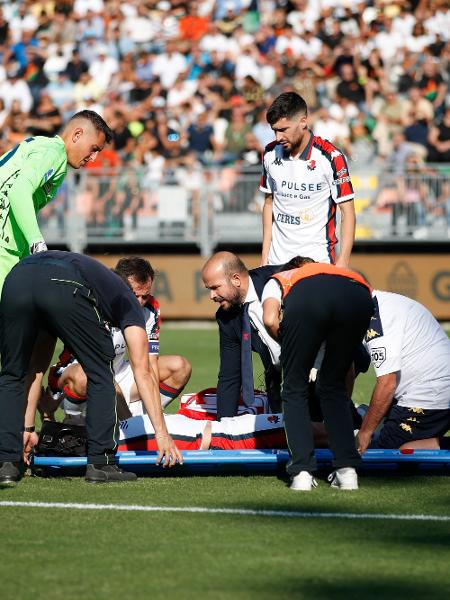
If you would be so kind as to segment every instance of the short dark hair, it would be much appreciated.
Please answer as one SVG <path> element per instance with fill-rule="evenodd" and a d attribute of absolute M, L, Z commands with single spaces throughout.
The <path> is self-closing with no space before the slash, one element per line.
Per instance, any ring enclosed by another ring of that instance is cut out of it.
<path fill-rule="evenodd" d="M 248 273 L 248 269 L 240 258 L 236 255 L 232 255 L 229 260 L 227 259 L 223 261 L 223 271 L 226 277 L 230 279 L 234 273 L 238 273 L 242 275 Z"/>
<path fill-rule="evenodd" d="M 70 121 L 77 119 L 82 119 L 87 120 L 92 123 L 96 130 L 104 133 L 105 137 L 105 142 L 108 143 L 112 141 L 114 135 L 112 131 L 104 120 L 97 112 L 90 110 L 85 109 L 76 113 L 71 117 Z"/>
<path fill-rule="evenodd" d="M 283 118 L 291 119 L 293 117 L 301 113 L 305 115 L 307 114 L 307 105 L 304 99 L 298 94 L 294 92 L 286 92 L 279 95 L 270 106 L 267 112 L 267 122 L 272 125 Z"/>
<path fill-rule="evenodd" d="M 150 279 L 154 280 L 155 272 L 149 261 L 141 257 L 135 256 L 130 256 L 132 257 L 121 258 L 118 262 L 113 270 L 118 275 L 126 282 L 128 283 L 128 278 L 133 277 L 137 283 L 142 284 L 146 283 Z"/>
<path fill-rule="evenodd" d="M 295 256 L 282 266 L 280 269 L 281 272 L 291 270 L 296 268 L 300 268 L 306 264 L 311 263 L 315 263 L 316 261 L 309 257 L 297 256 Z"/>

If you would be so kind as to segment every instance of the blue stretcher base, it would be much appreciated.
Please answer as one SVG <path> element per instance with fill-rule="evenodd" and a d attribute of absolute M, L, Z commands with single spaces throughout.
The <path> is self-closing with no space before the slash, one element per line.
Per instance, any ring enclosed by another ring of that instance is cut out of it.
<path fill-rule="evenodd" d="M 170 470 L 174 474 L 180 475 L 184 472 L 194 473 L 217 472 L 248 472 L 275 471 L 286 464 L 289 459 L 288 450 L 197 450 L 195 451 L 182 451 L 184 465 Z M 362 457 L 361 470 L 376 470 L 389 471 L 401 468 L 414 468 L 435 471 L 450 470 L 450 450 L 406 450 L 374 449 L 366 451 Z M 141 451 L 126 451 L 117 454 L 117 462 L 123 469 L 151 475 L 168 471 L 155 464 L 157 453 Z M 55 470 L 60 471 L 66 469 L 76 470 L 85 467 L 87 463 L 86 457 L 33 456 L 33 466 L 35 470 L 41 468 L 48 471 Z M 317 449 L 315 453 L 319 468 L 327 468 L 332 466 L 332 452 L 328 449 Z"/>

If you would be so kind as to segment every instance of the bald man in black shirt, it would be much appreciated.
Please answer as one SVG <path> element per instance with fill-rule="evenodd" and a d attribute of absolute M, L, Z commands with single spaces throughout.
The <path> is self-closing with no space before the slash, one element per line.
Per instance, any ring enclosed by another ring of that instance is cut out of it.
<path fill-rule="evenodd" d="M 34 435 L 35 406 L 28 406 L 24 415 L 27 373 L 36 342 L 44 333 L 51 339 L 59 338 L 71 349 L 87 375 L 88 412 L 86 422 L 88 441 L 86 480 L 90 482 L 127 481 L 135 479 L 135 474 L 120 471 L 115 463 L 115 451 L 117 443 L 117 416 L 113 366 L 114 350 L 110 330 L 111 325 L 121 329 L 126 340 L 129 358 L 140 395 L 155 429 L 159 450 L 158 460 L 168 467 L 183 460 L 167 431 L 160 404 L 158 380 L 149 365 L 146 333 L 142 310 L 136 298 L 121 278 L 94 259 L 71 252 L 47 251 L 28 257 L 15 266 L 6 279 L 0 303 L 2 352 L 2 369 L 0 375 L 0 484 L 19 481 L 23 446 L 29 446 L 29 436 Z"/>

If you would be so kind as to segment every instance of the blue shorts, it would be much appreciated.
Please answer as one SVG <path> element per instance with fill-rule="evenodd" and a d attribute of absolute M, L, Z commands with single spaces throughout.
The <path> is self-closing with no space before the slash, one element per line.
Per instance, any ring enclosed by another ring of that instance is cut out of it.
<path fill-rule="evenodd" d="M 391 408 L 378 435 L 373 441 L 370 448 L 398 448 L 405 443 L 417 440 L 443 436 L 450 429 L 450 409 L 445 409 L 439 410 L 415 408 L 411 408 L 394 405 Z"/>

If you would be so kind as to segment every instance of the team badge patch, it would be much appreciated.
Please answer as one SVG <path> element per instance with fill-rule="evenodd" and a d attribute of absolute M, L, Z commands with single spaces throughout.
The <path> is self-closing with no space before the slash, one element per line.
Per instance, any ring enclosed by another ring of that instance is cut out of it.
<path fill-rule="evenodd" d="M 316 166 L 316 161 L 314 160 L 310 160 L 307 164 L 307 169 L 311 171 L 315 170 Z"/>
<path fill-rule="evenodd" d="M 374 348 L 370 349 L 371 359 L 375 367 L 378 368 L 385 362 L 386 358 L 386 350 L 383 346 L 378 348 Z"/>
<path fill-rule="evenodd" d="M 44 178 L 44 183 L 48 181 L 55 172 L 53 168 L 51 168 L 45 173 Z"/>

